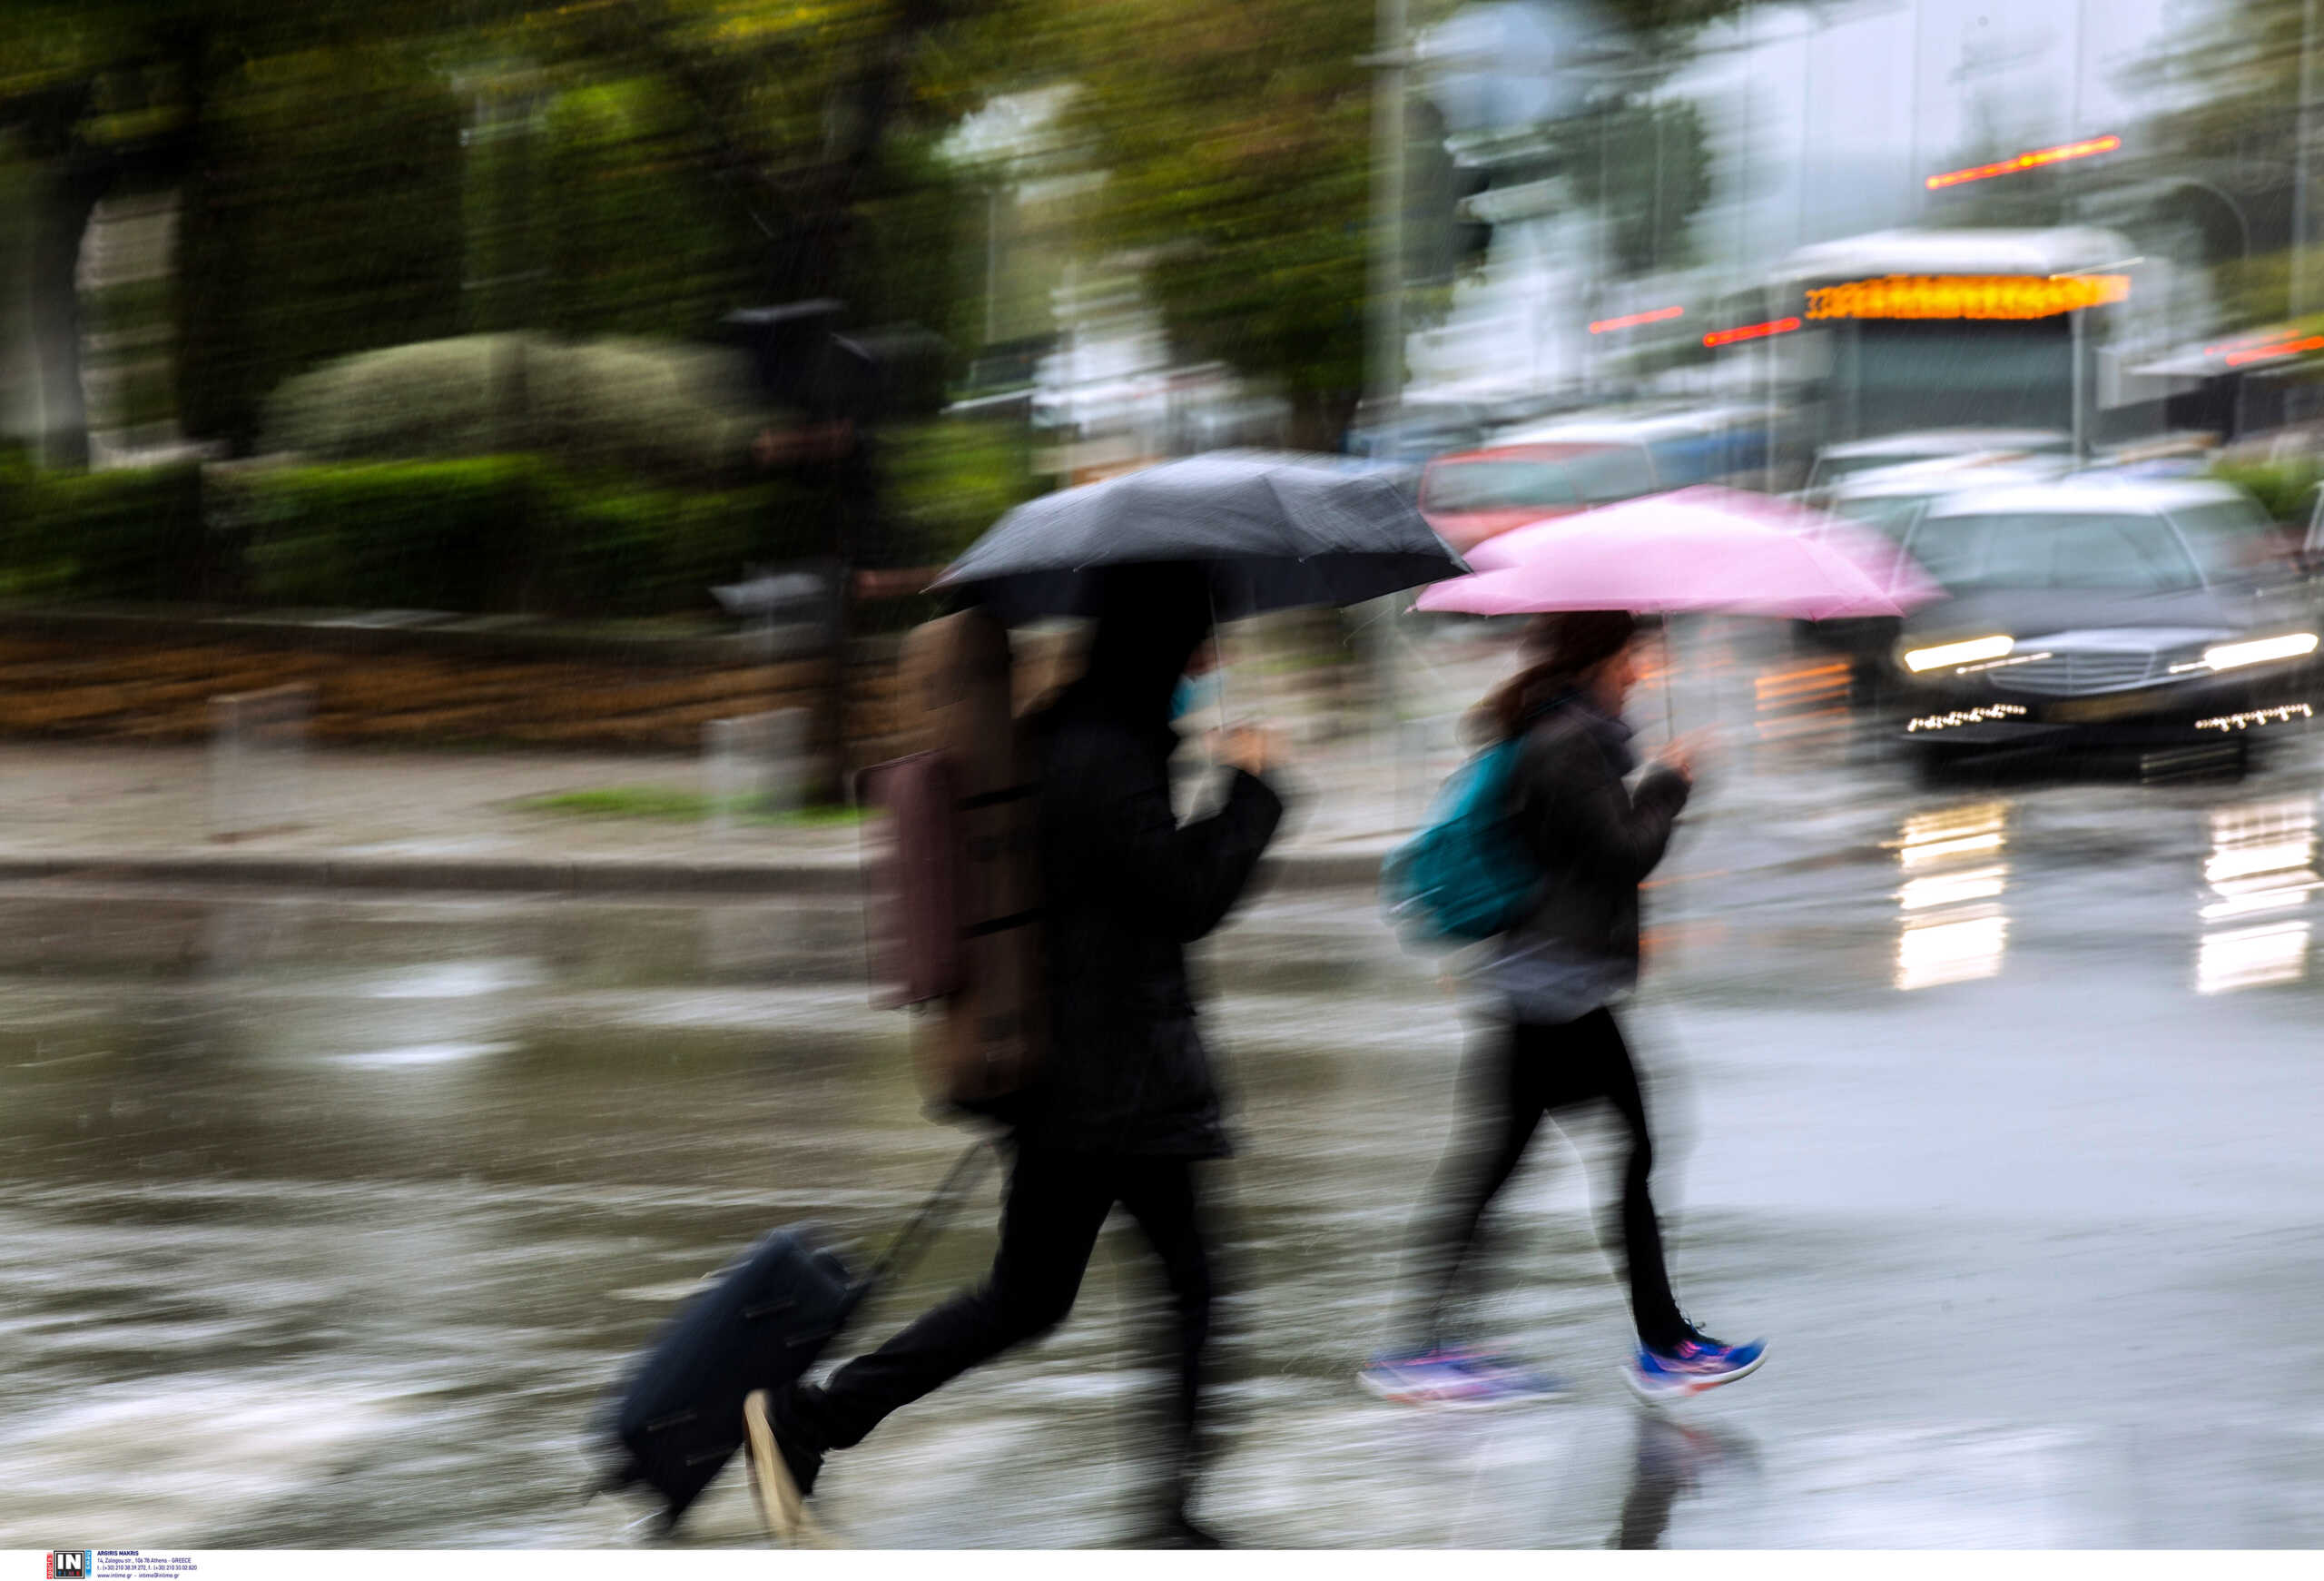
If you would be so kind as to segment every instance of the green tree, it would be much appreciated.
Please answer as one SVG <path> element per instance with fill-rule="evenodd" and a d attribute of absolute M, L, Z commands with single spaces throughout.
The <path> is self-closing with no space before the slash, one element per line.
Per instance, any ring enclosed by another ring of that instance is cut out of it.
<path fill-rule="evenodd" d="M 1279 390 L 1293 405 L 1296 442 L 1331 450 L 1362 389 L 1372 84 L 1359 59 L 1371 44 L 1371 8 L 1337 0 L 1120 0 L 1091 11 L 1080 39 L 1072 121 L 1106 175 L 1093 218 L 1101 245 L 1145 255 L 1147 286 L 1177 343 L 1190 354 L 1223 361 Z"/>
<path fill-rule="evenodd" d="M 940 330 L 950 326 L 958 282 L 943 269 L 967 201 L 932 154 L 939 138 L 974 103 L 983 85 L 962 67 L 1002 58 L 985 33 L 1011 0 L 603 0 L 583 6 L 542 5 L 527 16 L 518 37 L 528 53 L 588 80 L 651 79 L 655 85 L 650 124 L 667 154 L 645 166 L 655 176 L 711 182 L 753 234 L 747 301 L 842 300 L 861 322 L 909 317 Z"/>
<path fill-rule="evenodd" d="M 1098 245 L 1143 261 L 1147 285 L 1176 343 L 1191 355 L 1218 359 L 1291 400 L 1298 444 L 1334 449 L 1364 388 L 1364 311 L 1370 241 L 1373 7 L 1340 0 L 1118 0 L 1070 15 L 1059 43 L 1036 52 L 1079 85 L 1068 120 L 1092 166 L 1107 173 L 1090 223 Z M 1667 146 L 1694 151 L 1668 165 L 1663 191 L 1608 188 L 1627 252 L 1676 252 L 1685 223 L 1709 193 L 1700 128 L 1689 109 L 1660 111 Z M 1689 30 L 1735 11 L 1738 0 L 1626 0 L 1610 9 L 1650 54 L 1673 48 Z M 1423 241 L 1413 248 L 1424 280 L 1441 272 L 1429 260 L 1465 250 Z M 1628 112 L 1620 137 L 1650 142 L 1653 111 Z M 1414 6 L 1414 21 L 1452 6 Z M 1446 204 L 1440 228 L 1456 223 Z M 1432 186 L 1450 192 L 1439 171 Z"/>
<path fill-rule="evenodd" d="M 386 341 L 546 319 L 581 327 L 693 331 L 742 303 L 836 295 L 872 318 L 903 311 L 942 327 L 955 294 L 928 261 L 947 256 L 960 212 L 931 150 L 973 89 L 954 62 L 1000 58 L 970 36 L 996 5 L 950 0 L 15 0 L 0 13 L 0 137 L 13 137 L 29 173 L 31 321 L 39 327 L 41 380 L 61 463 L 85 458 L 74 270 L 95 205 L 123 190 L 183 188 L 182 417 L 192 431 L 246 443 L 268 380 Z M 514 92 L 517 125 L 566 135 L 521 139 L 481 155 L 458 185 L 464 116 L 456 81 L 491 125 L 509 113 L 495 94 Z M 497 288 L 470 305 L 458 295 L 464 268 L 494 283 L 537 273 L 562 263 L 540 312 Z"/>
<path fill-rule="evenodd" d="M 459 325 L 462 292 L 461 108 L 446 84 L 405 51 L 377 47 L 273 54 L 220 75 L 209 84 L 196 136 L 199 155 L 183 183 L 179 230 L 179 417 L 188 433 L 226 440 L 241 454 L 253 448 L 267 396 L 284 380 L 350 352 L 451 334 Z"/>
<path fill-rule="evenodd" d="M 2247 321 L 2280 320 L 2291 308 L 2304 0 L 2223 0 L 2196 14 L 2127 74 L 2129 83 L 2171 104 L 2129 136 L 2113 180 L 2155 206 L 2198 227 L 2233 316 Z M 2317 149 L 2314 192 L 2324 195 L 2324 149 Z"/>
<path fill-rule="evenodd" d="M 389 186 L 377 193 L 392 225 L 398 171 L 427 157 L 433 145 L 424 128 L 379 120 L 383 96 L 412 103 L 417 74 L 408 52 L 416 44 L 501 18 L 517 0 L 410 0 L 389 7 L 355 0 L 312 0 L 292 6 L 271 0 L 16 0 L 0 11 L 0 136 L 13 136 L 30 170 L 28 289 L 53 462 L 77 466 L 87 455 L 80 389 L 82 325 L 75 272 L 96 205 L 115 194 L 211 185 L 190 204 L 180 243 L 199 256 L 209 244 L 203 227 L 258 197 L 244 178 L 271 179 L 296 166 L 301 145 L 335 143 L 355 161 L 339 173 L 355 182 L 389 174 Z M 362 189 L 320 180 L 295 198 L 309 233 L 362 198 Z M 312 99 L 271 130 L 258 125 L 303 83 L 321 79 L 353 92 L 352 106 Z M 336 246 L 373 248 L 403 261 L 416 242 L 378 224 L 337 237 Z M 359 121 L 383 146 L 350 148 L 332 130 L 343 121 Z M 245 420 L 251 403 L 229 398 L 212 404 L 229 433 Z M 239 168 L 238 162 L 258 147 L 281 163 L 267 173 Z M 303 299 L 281 305 L 283 318 L 330 310 Z M 294 252 L 304 246 L 296 223 L 281 234 Z M 267 260 L 244 256 L 234 266 L 263 266 Z M 372 316 L 359 311 L 336 314 L 352 322 Z"/>
<path fill-rule="evenodd" d="M 1712 191 L 1710 152 L 1702 116 L 1692 101 L 1625 100 L 1561 127 L 1555 141 L 1578 196 L 1610 222 L 1613 266 L 1620 274 L 1636 275 L 1694 262 L 1689 227 Z"/>

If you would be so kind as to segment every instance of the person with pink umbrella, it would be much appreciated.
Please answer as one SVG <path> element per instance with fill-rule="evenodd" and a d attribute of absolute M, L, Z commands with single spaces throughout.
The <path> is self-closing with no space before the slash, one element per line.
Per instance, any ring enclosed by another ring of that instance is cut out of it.
<path fill-rule="evenodd" d="M 1443 1319 L 1488 1208 L 1521 1161 L 1542 1119 L 1563 1120 L 1600 1104 L 1610 1108 L 1626 1132 L 1621 1190 L 1613 1226 L 1626 1270 L 1639 1346 L 1625 1372 L 1633 1388 L 1655 1400 L 1699 1391 L 1744 1377 L 1764 1361 L 1765 1341 L 1733 1346 L 1709 1338 L 1683 1318 L 1672 1291 L 1649 1183 L 1654 1152 L 1639 1076 L 1611 1006 L 1635 984 L 1639 962 L 1639 884 L 1660 861 L 1693 783 L 1689 751 L 1675 743 L 1631 790 L 1624 779 L 1637 766 L 1620 714 L 1638 674 L 1633 616 L 1598 609 L 1540 617 L 1525 634 L 1525 666 L 1481 705 L 1482 724 L 1496 740 L 1522 739 L 1506 786 L 1506 828 L 1543 876 L 1524 915 L 1495 941 L 1482 976 L 1501 1013 L 1479 1036 L 1462 1072 L 1468 1122 L 1442 1163 L 1410 1250 L 1404 1343 L 1373 1359 L 1360 1378 L 1373 1392 L 1401 1402 L 1474 1407 L 1554 1396 L 1563 1385 L 1506 1359 L 1446 1344 Z"/>
<path fill-rule="evenodd" d="M 1479 710 L 1493 745 L 1466 774 L 1500 755 L 1506 779 L 1484 783 L 1498 804 L 1485 817 L 1507 865 L 1530 864 L 1534 881 L 1493 938 L 1479 977 L 1499 1011 L 1463 1067 L 1469 1123 L 1443 1162 L 1410 1250 L 1404 1343 L 1373 1359 L 1360 1377 L 1375 1394 L 1413 1403 L 1478 1406 L 1561 1393 L 1556 1381 L 1509 1359 L 1445 1344 L 1443 1316 L 1488 1208 L 1523 1158 L 1541 1122 L 1606 1105 L 1627 1133 L 1614 1234 L 1621 1249 L 1638 1344 L 1624 1374 L 1640 1394 L 1659 1401 L 1738 1380 L 1764 1363 L 1765 1340 L 1733 1345 L 1708 1337 L 1682 1316 L 1672 1290 L 1649 1185 L 1654 1151 L 1639 1077 L 1611 1007 L 1635 986 L 1639 968 L 1640 884 L 1661 860 L 1695 779 L 1689 744 L 1677 740 L 1630 789 L 1636 761 L 1621 713 L 1637 677 L 1635 613 L 1720 609 L 1779 616 L 1893 615 L 1935 590 L 1892 549 L 1851 535 L 1847 524 L 1729 489 L 1692 489 L 1519 529 L 1475 549 L 1478 573 L 1433 584 L 1419 608 L 1497 615 L 1531 613 L 1521 668 Z"/>

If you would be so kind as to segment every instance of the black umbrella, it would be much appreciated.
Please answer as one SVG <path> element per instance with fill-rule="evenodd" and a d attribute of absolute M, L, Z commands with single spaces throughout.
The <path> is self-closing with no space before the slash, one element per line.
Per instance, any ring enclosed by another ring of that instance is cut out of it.
<path fill-rule="evenodd" d="M 1037 499 L 1009 512 L 940 578 L 933 588 L 958 590 L 1007 620 L 1090 613 L 1096 568 L 1120 564 L 1193 561 L 1209 566 L 1215 608 L 1225 618 L 1306 605 L 1358 603 L 1462 573 L 1465 568 L 1387 476 L 1329 458 L 1252 451 L 1220 451 L 1177 460 Z"/>

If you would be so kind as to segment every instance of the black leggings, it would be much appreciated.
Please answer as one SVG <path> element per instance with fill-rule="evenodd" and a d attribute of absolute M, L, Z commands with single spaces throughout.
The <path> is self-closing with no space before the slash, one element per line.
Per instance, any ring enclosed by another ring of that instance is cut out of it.
<path fill-rule="evenodd" d="M 1439 1344 L 1444 1309 L 1472 1254 L 1481 1220 L 1495 1196 L 1520 1164 L 1540 1121 L 1599 1101 L 1609 1104 L 1628 1128 L 1619 1210 L 1610 1215 L 1619 1229 L 1634 1320 L 1642 1342 L 1660 1347 L 1674 1343 L 1688 1332 L 1670 1290 L 1659 1226 L 1649 1191 L 1652 1148 L 1638 1076 L 1617 1023 L 1602 1007 L 1568 1023 L 1512 1023 L 1482 1037 L 1464 1063 L 1462 1077 L 1467 1121 L 1438 1169 L 1427 1208 L 1415 1225 L 1410 1270 L 1413 1306 L 1411 1338 L 1419 1346 Z"/>
<path fill-rule="evenodd" d="M 1001 1351 L 1049 1331 L 1069 1313 L 1103 1223 L 1117 1202 L 1133 1217 L 1160 1259 L 1177 1310 L 1181 1369 L 1175 1412 L 1181 1477 L 1191 1473 L 1203 1354 L 1209 1335 L 1211 1268 L 1188 1160 L 1068 1152 L 1020 1148 L 1009 1183 L 996 1260 L 987 1281 L 933 1308 L 878 1349 L 847 1363 L 820 1393 L 803 1391 L 799 1408 L 828 1448 L 856 1445 L 887 1415 Z"/>

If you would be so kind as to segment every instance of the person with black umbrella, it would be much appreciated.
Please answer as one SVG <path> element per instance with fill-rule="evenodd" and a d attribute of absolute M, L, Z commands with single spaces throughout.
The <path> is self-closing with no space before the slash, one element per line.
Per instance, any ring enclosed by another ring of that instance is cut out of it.
<path fill-rule="evenodd" d="M 891 1413 L 981 1362 L 1054 1329 L 1069 1313 L 1100 1230 L 1117 1204 L 1130 1213 L 1158 1256 L 1176 1306 L 1179 1371 L 1166 1535 L 1186 1544 L 1210 1543 L 1186 1511 L 1197 1469 L 1203 1361 L 1209 1334 L 1214 1258 L 1203 1221 L 1197 1165 L 1228 1151 L 1221 1099 L 1196 1023 L 1183 949 L 1217 926 L 1246 891 L 1282 815 L 1283 802 L 1265 778 L 1279 754 L 1264 732 L 1230 732 L 1216 754 L 1233 774 L 1224 803 L 1210 815 L 1181 825 L 1171 805 L 1168 762 L 1179 740 L 1171 722 L 1173 693 L 1213 625 L 1209 574 L 1200 563 L 1117 565 L 1097 573 L 1097 619 L 1085 672 L 1034 722 L 1041 786 L 1039 819 L 1049 1041 L 1040 1074 L 994 1109 L 1014 1150 L 997 1256 L 986 1282 L 939 1304 L 876 1350 L 846 1363 L 823 1386 L 798 1385 L 775 1401 L 772 1418 L 783 1468 L 802 1497 L 812 1489 L 826 1455 L 855 1446 Z"/>

